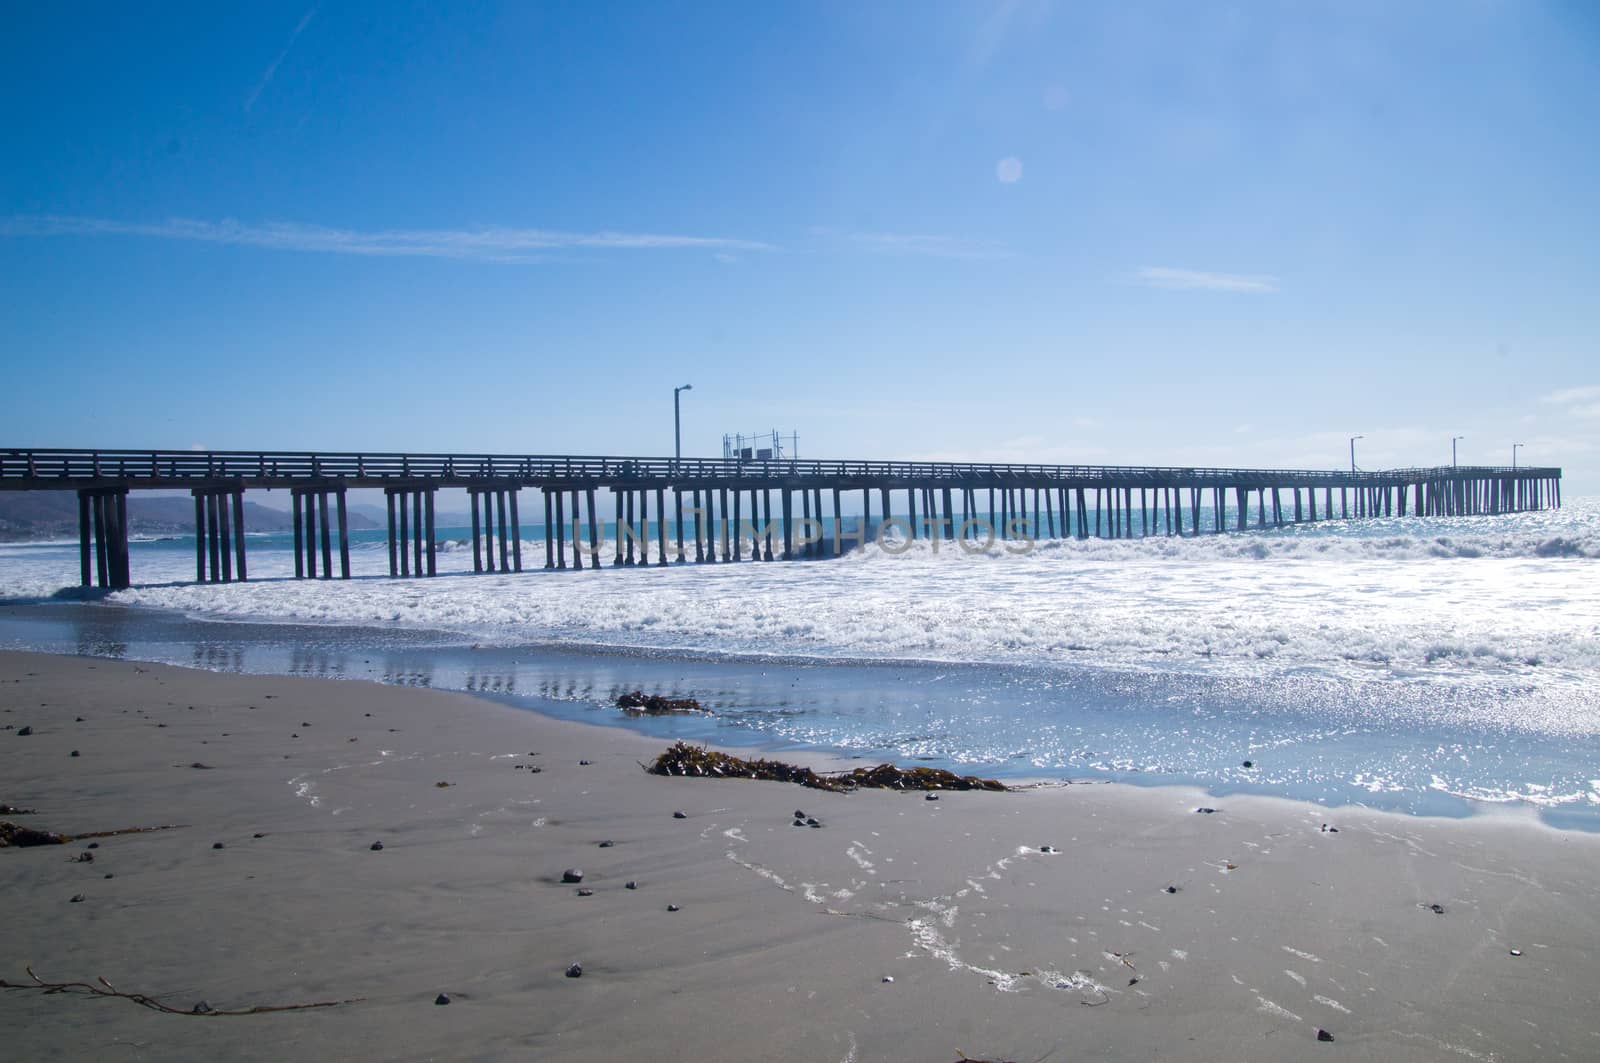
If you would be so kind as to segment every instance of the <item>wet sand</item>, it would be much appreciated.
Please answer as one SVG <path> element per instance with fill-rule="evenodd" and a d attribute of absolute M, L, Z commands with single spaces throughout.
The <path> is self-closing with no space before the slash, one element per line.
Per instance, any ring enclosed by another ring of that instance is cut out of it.
<path fill-rule="evenodd" d="M 560 721 L 466 696 L 348 682 L 224 675 L 107 660 L 0 653 L 0 776 L 0 802 L 38 810 L 0 818 L 64 833 L 177 823 L 186 829 L 102 838 L 91 863 L 74 862 L 86 845 L 0 850 L 6 921 L 0 979 L 107 980 L 186 1009 L 201 1000 L 220 1010 L 362 997 L 346 1007 L 228 1018 L 160 1014 L 124 1000 L 0 990 L 9 1055 L 22 1060 L 278 1058 L 661 1060 L 1250 1059 L 1589 1059 L 1600 1055 L 1594 988 L 1600 977 L 1600 836 L 1555 831 L 1522 818 L 1428 819 L 1251 797 L 1207 798 L 1195 791 L 1084 783 L 1009 794 L 828 794 L 779 783 L 655 778 L 638 768 L 664 744 L 616 729 Z M 585 897 L 560 879 L 567 868 L 582 869 Z M 796 809 L 822 821 L 821 829 L 791 826 Z"/>

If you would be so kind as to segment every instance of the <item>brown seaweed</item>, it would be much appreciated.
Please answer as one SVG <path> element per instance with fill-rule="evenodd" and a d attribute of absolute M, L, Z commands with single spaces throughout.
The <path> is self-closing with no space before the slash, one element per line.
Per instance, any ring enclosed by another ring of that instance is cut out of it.
<path fill-rule="evenodd" d="M 958 775 L 947 770 L 924 767 L 903 769 L 891 764 L 836 773 L 819 773 L 810 768 L 764 758 L 748 759 L 678 741 L 645 769 L 653 774 L 692 777 L 748 778 L 790 782 L 816 789 L 837 792 L 848 792 L 861 788 L 874 788 L 923 791 L 944 790 L 973 790 L 1004 791 L 1009 789 L 997 780 Z"/>
<path fill-rule="evenodd" d="M 31 829 L 8 821 L 0 821 L 0 848 L 11 847 L 27 847 L 64 844 L 77 840 L 150 832 L 172 829 L 181 829 L 184 825 L 165 825 L 150 827 L 131 827 L 71 835 Z"/>
<path fill-rule="evenodd" d="M 624 693 L 617 698 L 616 706 L 633 715 L 711 714 L 699 701 L 693 698 L 670 698 L 655 694 L 646 695 L 641 691 L 636 690 Z"/>

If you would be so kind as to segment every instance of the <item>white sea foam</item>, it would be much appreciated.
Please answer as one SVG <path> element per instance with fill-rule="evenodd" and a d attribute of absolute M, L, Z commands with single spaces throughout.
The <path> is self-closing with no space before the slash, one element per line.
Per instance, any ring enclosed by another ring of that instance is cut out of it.
<path fill-rule="evenodd" d="M 1556 512 L 1501 518 L 1382 522 L 1180 539 L 1047 541 L 1023 556 L 1008 553 L 1003 544 L 981 554 L 920 540 L 902 553 L 873 544 L 830 563 L 724 564 L 594 572 L 544 571 L 542 543 L 523 543 L 525 573 L 459 577 L 471 569 L 470 549 L 440 553 L 440 570 L 455 577 L 426 582 L 387 579 L 387 551 L 380 542 L 354 549 L 356 581 L 293 581 L 290 551 L 257 547 L 250 559 L 252 583 L 193 584 L 193 555 L 172 545 L 134 548 L 135 588 L 112 596 L 114 601 L 218 617 L 321 623 L 401 624 L 469 633 L 474 640 L 507 644 L 550 641 L 769 654 L 1139 666 L 1256 675 L 1306 667 L 1360 675 L 1423 675 L 1433 678 L 1534 674 L 1592 681 L 1600 672 L 1600 506 L 1586 500 Z M 42 597 L 76 581 L 77 551 L 59 546 L 0 547 L 0 597 Z"/>

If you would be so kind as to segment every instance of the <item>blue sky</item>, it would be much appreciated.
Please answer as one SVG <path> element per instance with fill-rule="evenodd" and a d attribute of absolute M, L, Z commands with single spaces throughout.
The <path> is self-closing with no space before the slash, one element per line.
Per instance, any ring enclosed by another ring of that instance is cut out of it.
<path fill-rule="evenodd" d="M 1571 491 L 1600 492 L 1600 165 L 1600 9 L 1584 3 L 1444 3 L 373 4 L 26 7 L 13 11 L 0 46 L 0 111 L 8 147 L 0 175 L 0 328 L 9 385 L 0 396 L 7 445 L 669 453 L 672 386 L 685 382 L 685 452 L 718 454 L 723 431 L 798 430 L 802 455 L 1338 467 L 1357 432 L 1363 467 L 1447 462 L 1454 434 L 1464 462 L 1506 463 L 1517 440 L 1525 461 L 1566 465 Z"/>

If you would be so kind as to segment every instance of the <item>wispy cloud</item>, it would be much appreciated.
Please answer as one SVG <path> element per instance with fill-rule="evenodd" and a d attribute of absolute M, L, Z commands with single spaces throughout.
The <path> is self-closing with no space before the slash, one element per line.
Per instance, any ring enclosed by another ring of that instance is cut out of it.
<path fill-rule="evenodd" d="M 273 61 L 268 65 L 259 81 L 246 98 L 243 110 L 250 112 L 261 94 L 272 80 L 278 68 L 287 56 L 298 38 L 315 16 L 317 9 L 312 7 L 300 18 L 283 49 Z"/>
<path fill-rule="evenodd" d="M 813 234 L 827 239 L 839 241 L 858 248 L 879 253 L 974 259 L 1006 257 L 1010 253 L 1004 245 L 990 241 L 972 240 L 943 235 L 904 233 L 844 231 L 836 229 L 818 228 L 813 230 Z"/>
<path fill-rule="evenodd" d="M 1246 275 L 1193 270 L 1167 267 L 1146 266 L 1139 269 L 1135 275 L 1136 282 L 1147 286 L 1181 290 L 1198 290 L 1253 294 L 1273 293 L 1279 291 L 1278 278 L 1267 275 Z"/>
<path fill-rule="evenodd" d="M 286 222 L 251 224 L 228 220 L 217 222 L 181 218 L 149 223 L 69 216 L 27 216 L 0 220 L 0 235 L 30 235 L 133 236 L 254 247 L 277 250 L 387 257 L 433 257 L 515 264 L 536 261 L 538 252 L 579 249 L 606 250 L 704 249 L 713 250 L 771 250 L 771 244 L 730 238 L 608 231 L 583 233 L 539 229 L 496 227 L 448 230 L 432 229 L 363 231 Z"/>

